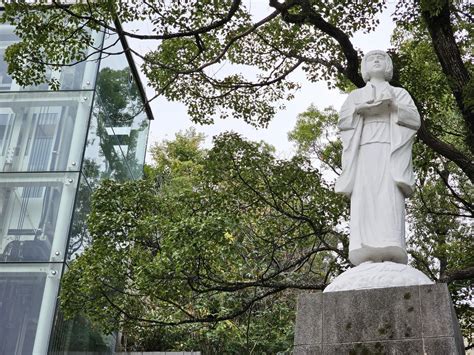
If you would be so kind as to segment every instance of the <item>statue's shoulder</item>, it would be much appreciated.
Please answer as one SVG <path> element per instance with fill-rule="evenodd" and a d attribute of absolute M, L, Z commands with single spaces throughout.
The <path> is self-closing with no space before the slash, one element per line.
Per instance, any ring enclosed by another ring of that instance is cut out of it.
<path fill-rule="evenodd" d="M 355 89 L 350 92 L 347 98 L 348 101 L 356 102 L 360 102 L 363 101 L 364 93 L 366 89 L 365 85 L 364 87 L 358 88 Z"/>
<path fill-rule="evenodd" d="M 392 90 L 397 94 L 401 94 L 404 93 L 408 94 L 408 91 L 405 89 L 401 87 L 397 87 L 390 85 L 389 85 Z"/>
<path fill-rule="evenodd" d="M 401 98 L 407 99 L 412 97 L 411 96 L 406 89 L 402 88 L 403 87 L 398 87 L 390 86 L 392 90 L 395 94 L 396 97 L 400 99 Z"/>
<path fill-rule="evenodd" d="M 360 88 L 357 88 L 353 90 L 348 94 L 350 95 L 357 95 L 363 93 L 366 88 L 366 86 L 364 86 Z"/>

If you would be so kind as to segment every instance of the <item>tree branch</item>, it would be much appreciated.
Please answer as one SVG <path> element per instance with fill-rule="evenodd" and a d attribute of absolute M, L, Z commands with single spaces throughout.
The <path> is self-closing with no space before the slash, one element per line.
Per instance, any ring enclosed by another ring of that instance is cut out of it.
<path fill-rule="evenodd" d="M 157 35 L 142 35 L 126 31 L 122 31 L 123 35 L 132 38 L 146 40 L 163 40 L 176 38 L 189 37 L 205 33 L 223 26 L 230 21 L 237 11 L 241 4 L 241 0 L 233 0 L 233 1 L 225 17 L 210 24 L 193 30 Z M 71 16 L 84 20 L 91 21 L 116 33 L 117 29 L 109 25 L 105 22 L 93 17 L 92 13 L 88 16 L 84 16 L 76 13 L 71 10 L 68 5 L 62 4 L 55 0 L 51 1 L 56 7 L 61 9 Z M 113 18 L 116 14 L 111 14 Z"/>
<path fill-rule="evenodd" d="M 269 4 L 281 13 L 284 22 L 302 25 L 303 24 L 310 24 L 324 33 L 336 40 L 340 46 L 347 62 L 344 72 L 345 76 L 358 87 L 362 87 L 366 84 L 359 73 L 359 58 L 358 53 L 353 46 L 348 35 L 342 30 L 323 19 L 321 15 L 315 11 L 308 0 L 288 0 L 283 3 L 278 2 L 278 0 L 270 0 Z M 294 14 L 289 12 L 290 9 L 294 9 L 298 6 L 302 8 L 298 14 Z"/>
<path fill-rule="evenodd" d="M 474 182 L 474 164 L 468 156 L 459 151 L 451 145 L 440 140 L 429 132 L 424 121 L 423 117 L 421 117 L 421 124 L 420 128 L 417 133 L 417 136 L 428 146 L 436 152 L 441 155 L 454 162 L 466 175 L 473 184 Z"/>
<path fill-rule="evenodd" d="M 438 282 L 449 283 L 450 283 L 454 281 L 469 280 L 473 280 L 474 278 L 474 266 L 472 266 L 465 269 L 460 270 L 456 270 L 448 272 L 441 278 L 440 278 Z"/>

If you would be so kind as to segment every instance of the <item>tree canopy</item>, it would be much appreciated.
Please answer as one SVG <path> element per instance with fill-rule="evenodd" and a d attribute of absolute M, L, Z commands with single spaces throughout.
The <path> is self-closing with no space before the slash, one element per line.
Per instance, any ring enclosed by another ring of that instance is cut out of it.
<path fill-rule="evenodd" d="M 83 311 L 106 330 L 121 329 L 133 339 L 141 338 L 151 326 L 159 329 L 172 325 L 184 332 L 196 332 L 195 345 L 208 344 L 215 351 L 226 348 L 209 338 L 215 335 L 222 344 L 257 347 L 255 351 L 284 350 L 291 345 L 295 295 L 291 289 L 323 289 L 333 271 L 341 267 L 335 260 L 341 259 L 347 267 L 346 252 L 336 247 L 343 234 L 336 230 L 346 203 L 323 181 L 319 172 L 311 166 L 306 158 L 298 157 L 288 161 L 275 159 L 271 148 L 263 143 L 249 142 L 234 134 L 226 134 L 216 139 L 213 149 L 206 151 L 199 147 L 202 137 L 191 131 L 153 149 L 156 166 L 148 169 L 148 177 L 142 181 L 121 183 L 110 181 L 103 184 L 95 194 L 88 224 L 94 243 L 71 267 L 64 280 L 62 300 L 70 314 Z M 281 328 L 282 334 L 265 340 L 267 319 L 281 313 L 273 332 Z M 250 326 L 253 336 L 242 344 L 232 337 L 244 337 Z M 227 331 L 227 336 L 216 334 Z"/>
<path fill-rule="evenodd" d="M 186 347 L 182 334 L 209 349 L 219 349 L 220 341 L 233 344 L 235 352 L 249 351 L 259 343 L 277 351 L 291 347 L 291 327 L 274 336 L 274 345 L 265 342 L 269 320 L 284 325 L 291 324 L 295 289 L 323 290 L 329 279 L 347 268 L 347 200 L 334 194 L 331 177 L 340 173 L 340 143 L 334 135 L 337 116 L 333 109 L 322 110 L 312 107 L 302 114 L 290 136 L 299 152 L 290 160 L 278 160 L 269 145 L 248 141 L 232 133 L 218 137 L 209 152 L 198 147 L 202 137 L 189 132 L 154 149 L 155 166 L 148 169 L 144 181 L 124 183 L 106 182 L 96 193 L 88 225 L 95 243 L 70 268 L 75 271 L 66 274 L 62 298 L 66 310 L 82 310 L 105 330 L 123 328 L 132 339 L 159 339 L 164 344 Z M 47 80 L 46 70 L 89 59 L 92 43 L 90 29 L 115 33 L 129 40 L 156 41 L 156 48 L 147 53 L 128 48 L 142 63 L 142 69 L 158 95 L 183 102 L 194 122 L 210 123 L 216 118 L 236 117 L 257 126 L 266 126 L 287 99 L 292 99 L 300 84 L 291 80 L 292 72 L 303 69 L 308 81 L 326 81 L 330 87 L 346 91 L 365 85 L 360 72 L 361 51 L 351 43 L 355 33 L 376 31 L 377 17 L 386 3 L 373 1 L 269 0 L 268 13 L 256 19 L 242 0 L 167 1 L 149 0 L 141 2 L 109 1 L 88 2 L 67 6 L 53 0 L 51 4 L 6 3 L 2 20 L 14 24 L 20 40 L 5 51 L 10 73 L 23 86 Z M 405 88 L 412 95 L 423 120 L 413 152 L 418 191 L 408 203 L 410 255 L 414 264 L 437 282 L 448 282 L 465 332 L 472 344 L 472 281 L 474 273 L 472 222 L 474 214 L 474 154 L 473 7 L 466 1 L 444 0 L 400 1 L 393 16 L 396 23 L 390 52 L 396 69 L 391 84 Z M 135 31 L 132 22 L 148 20 L 150 32 Z M 114 55 L 109 48 L 95 48 L 105 55 Z M 224 64 L 231 70 L 219 71 Z"/>
<path fill-rule="evenodd" d="M 333 87 L 364 86 L 359 70 L 361 52 L 352 45 L 351 38 L 356 31 L 368 32 L 376 30 L 377 16 L 385 7 L 384 1 L 371 1 L 269 0 L 269 13 L 258 19 L 253 18 L 249 9 L 241 0 L 170 1 L 151 0 L 141 3 L 121 1 L 80 2 L 74 5 L 64 5 L 54 0 L 49 4 L 6 3 L 2 20 L 16 25 L 16 32 L 22 40 L 10 46 L 6 52 L 10 72 L 19 83 L 26 85 L 47 80 L 46 69 L 85 60 L 94 55 L 87 50 L 93 43 L 89 29 L 105 29 L 125 38 L 159 42 L 157 48 L 144 54 L 131 47 L 127 49 L 143 61 L 142 68 L 151 86 L 161 95 L 184 102 L 190 115 L 196 122 L 209 123 L 217 116 L 223 118 L 231 115 L 257 125 L 266 125 L 280 107 L 283 99 L 291 99 L 299 84 L 290 80 L 290 74 L 299 68 L 305 71 L 308 81 L 326 80 Z M 392 84 L 405 87 L 413 96 L 422 114 L 423 121 L 418 136 L 430 148 L 459 166 L 472 182 L 474 178 L 472 159 L 474 134 L 474 85 L 472 79 L 472 7 L 469 2 L 448 0 L 421 0 L 411 2 L 399 1 L 394 17 L 397 22 L 398 42 L 392 51 L 399 74 L 392 80 Z M 451 107 L 457 111 L 469 155 L 450 142 L 439 138 L 429 124 L 435 112 L 428 111 L 431 102 L 438 101 L 438 91 L 427 90 L 426 94 L 417 91 L 413 84 L 424 85 L 412 69 L 425 65 L 419 57 L 400 56 L 403 45 L 422 42 L 434 71 L 440 74 L 438 82 L 444 86 L 443 91 L 452 100 Z M 125 30 L 121 23 L 146 20 L 151 24 L 149 32 L 135 30 L 133 26 Z M 234 73 L 219 76 L 219 69 L 226 63 L 233 64 L 236 69 Z M 96 48 L 104 54 L 114 55 L 110 48 Z M 436 93 L 435 101 L 429 94 Z"/>

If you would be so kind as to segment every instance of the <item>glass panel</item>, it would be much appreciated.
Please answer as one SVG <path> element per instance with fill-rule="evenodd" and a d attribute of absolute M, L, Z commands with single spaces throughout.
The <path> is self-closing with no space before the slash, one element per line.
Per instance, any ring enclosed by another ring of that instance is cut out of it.
<path fill-rule="evenodd" d="M 99 55 L 94 48 L 90 48 L 87 54 L 87 60 L 76 65 L 63 67 L 61 70 L 53 71 L 49 70 L 46 75 L 50 79 L 54 77 L 59 80 L 60 86 L 60 90 L 88 90 L 93 89 L 97 70 Z M 22 87 L 15 83 L 7 72 L 8 66 L 4 59 L 5 51 L 8 46 L 19 41 L 18 37 L 14 34 L 14 27 L 9 25 L 0 25 L 0 91 L 40 91 L 51 90 L 47 84 L 43 84 L 34 86 Z M 93 32 L 94 47 L 100 49 L 103 37 L 103 33 Z"/>
<path fill-rule="evenodd" d="M 80 92 L 20 93 L 0 93 L 0 171 L 54 171 L 79 170 L 90 113 L 90 109 L 92 98 L 92 91 L 84 91 Z"/>
<path fill-rule="evenodd" d="M 86 150 L 85 158 L 95 162 L 101 172 L 100 177 L 120 180 L 137 179 L 142 176 L 146 142 L 148 134 L 148 120 L 143 108 L 143 104 L 136 84 L 131 74 L 127 59 L 124 54 L 105 57 L 101 62 L 96 88 L 96 93 L 88 141 L 89 145 Z M 105 47 L 114 44 L 109 51 L 113 53 L 119 53 L 123 50 L 115 35 L 107 35 L 104 43 Z"/>
<path fill-rule="evenodd" d="M 78 190 L 76 197 L 72 223 L 71 227 L 68 247 L 67 252 L 67 260 L 69 261 L 74 259 L 84 251 L 86 247 L 90 245 L 91 241 L 90 235 L 86 223 L 88 215 L 90 212 L 92 190 L 95 185 L 95 181 L 93 180 L 89 183 L 88 179 L 83 175 L 81 174 Z"/>
<path fill-rule="evenodd" d="M 89 49 L 87 56 L 87 60 L 72 66 L 63 66 L 59 75 L 60 90 L 81 90 L 79 89 L 88 90 L 94 88 L 97 73 L 97 69 L 99 62 L 100 51 L 94 48 L 101 48 L 101 46 L 103 39 L 103 33 L 93 32 L 92 34 L 94 42 L 93 48 Z"/>
<path fill-rule="evenodd" d="M 11 77 L 7 74 L 8 65 L 4 59 L 5 51 L 8 46 L 18 41 L 18 37 L 13 33 L 14 26 L 2 24 L 0 27 L 0 91 L 8 91 L 17 85 L 14 84 Z"/>
<path fill-rule="evenodd" d="M 44 346 L 44 339 L 48 339 L 52 324 L 58 289 L 61 269 L 60 264 L 51 264 L 33 265 L 0 265 L 0 354 L 4 355 L 37 354 L 44 354 L 48 348 Z"/>
<path fill-rule="evenodd" d="M 73 319 L 64 319 L 59 310 L 56 317 L 48 354 L 52 355 L 69 354 L 75 353 L 76 354 L 112 354 L 115 347 L 116 340 L 114 335 L 105 335 L 93 327 L 89 321 L 83 317 L 79 316 Z"/>
<path fill-rule="evenodd" d="M 144 111 L 142 111 L 134 116 L 127 125 L 119 126 L 110 126 L 106 128 L 106 130 L 110 140 L 110 144 L 113 144 L 113 152 L 122 165 L 124 174 L 121 180 L 138 179 L 142 177 L 148 133 L 149 121 Z M 120 125 L 125 123 L 120 122 Z"/>
<path fill-rule="evenodd" d="M 0 262 L 57 261 L 63 260 L 74 201 L 79 173 L 1 173 L 0 178 Z"/>
<path fill-rule="evenodd" d="M 136 116 L 133 121 L 131 134 L 130 135 L 130 139 L 129 148 L 127 154 L 127 160 L 130 167 L 132 167 L 133 178 L 136 179 L 141 178 L 143 174 L 143 167 L 145 162 L 145 158 L 148 134 L 149 132 L 149 120 L 144 112 L 140 113 L 142 114 Z"/>
<path fill-rule="evenodd" d="M 47 74 L 48 79 L 55 78 L 59 80 L 60 86 L 60 90 L 86 90 L 93 89 L 98 63 L 99 54 L 94 54 L 95 50 L 92 47 L 88 52 L 88 60 L 69 67 L 64 67 L 59 71 L 48 71 Z M 0 91 L 45 91 L 50 89 L 47 84 L 43 84 L 35 86 L 21 87 L 13 81 L 7 72 L 7 64 L 4 59 L 5 50 L 10 45 L 20 40 L 15 34 L 13 26 L 2 24 L 0 27 Z M 100 48 L 103 37 L 102 33 L 93 32 L 94 48 Z"/>

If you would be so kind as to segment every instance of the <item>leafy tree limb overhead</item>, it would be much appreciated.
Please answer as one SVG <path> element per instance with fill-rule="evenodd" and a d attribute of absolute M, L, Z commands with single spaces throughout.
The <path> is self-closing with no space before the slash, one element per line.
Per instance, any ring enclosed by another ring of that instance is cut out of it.
<path fill-rule="evenodd" d="M 53 5 L 18 3 L 7 4 L 2 20 L 15 24 L 22 41 L 9 47 L 6 54 L 9 65 L 9 71 L 18 82 L 24 85 L 44 81 L 47 66 L 67 65 L 75 61 L 87 60 L 87 48 L 93 44 L 86 28 L 105 29 L 130 39 L 160 41 L 156 49 L 144 54 L 140 50 L 128 49 L 143 61 L 142 68 L 159 95 L 184 102 L 190 115 L 196 122 L 209 123 L 216 117 L 237 117 L 253 124 L 265 126 L 280 107 L 283 99 L 291 99 L 299 85 L 289 79 L 290 74 L 299 68 L 305 71 L 309 81 L 326 80 L 331 86 L 349 84 L 359 87 L 365 85 L 359 72 L 360 52 L 350 41 L 356 31 L 370 32 L 375 30 L 377 23 L 376 15 L 384 9 L 385 2 L 297 0 L 269 0 L 268 13 L 256 20 L 241 0 L 172 1 L 150 0 L 142 3 L 119 1 L 88 2 L 69 6 L 53 0 Z M 410 90 L 410 82 L 417 78 L 395 78 L 393 84 L 407 88 L 416 101 L 423 116 L 423 123 L 418 135 L 425 144 L 460 167 L 470 180 L 474 182 L 474 166 L 472 156 L 474 149 L 474 84 L 472 78 L 472 28 L 469 24 L 474 12 L 469 2 L 445 0 L 419 0 L 411 2 L 399 2 L 395 16 L 398 27 L 410 31 L 416 28 L 426 35 L 427 42 L 436 56 L 435 66 L 440 67 L 463 123 L 463 134 L 469 150 L 467 154 L 448 142 L 438 138 L 437 132 L 429 127 L 430 114 L 422 110 L 427 103 Z M 114 23 L 149 20 L 151 32 L 137 31 L 132 25 L 124 29 Z M 226 64 L 237 65 L 231 74 L 220 74 L 219 69 Z M 409 62 L 395 61 L 399 71 L 409 70 Z M 253 75 L 245 75 L 242 66 L 251 67 Z M 395 58 L 400 48 L 393 48 Z M 109 49 L 96 49 L 108 54 Z"/>

